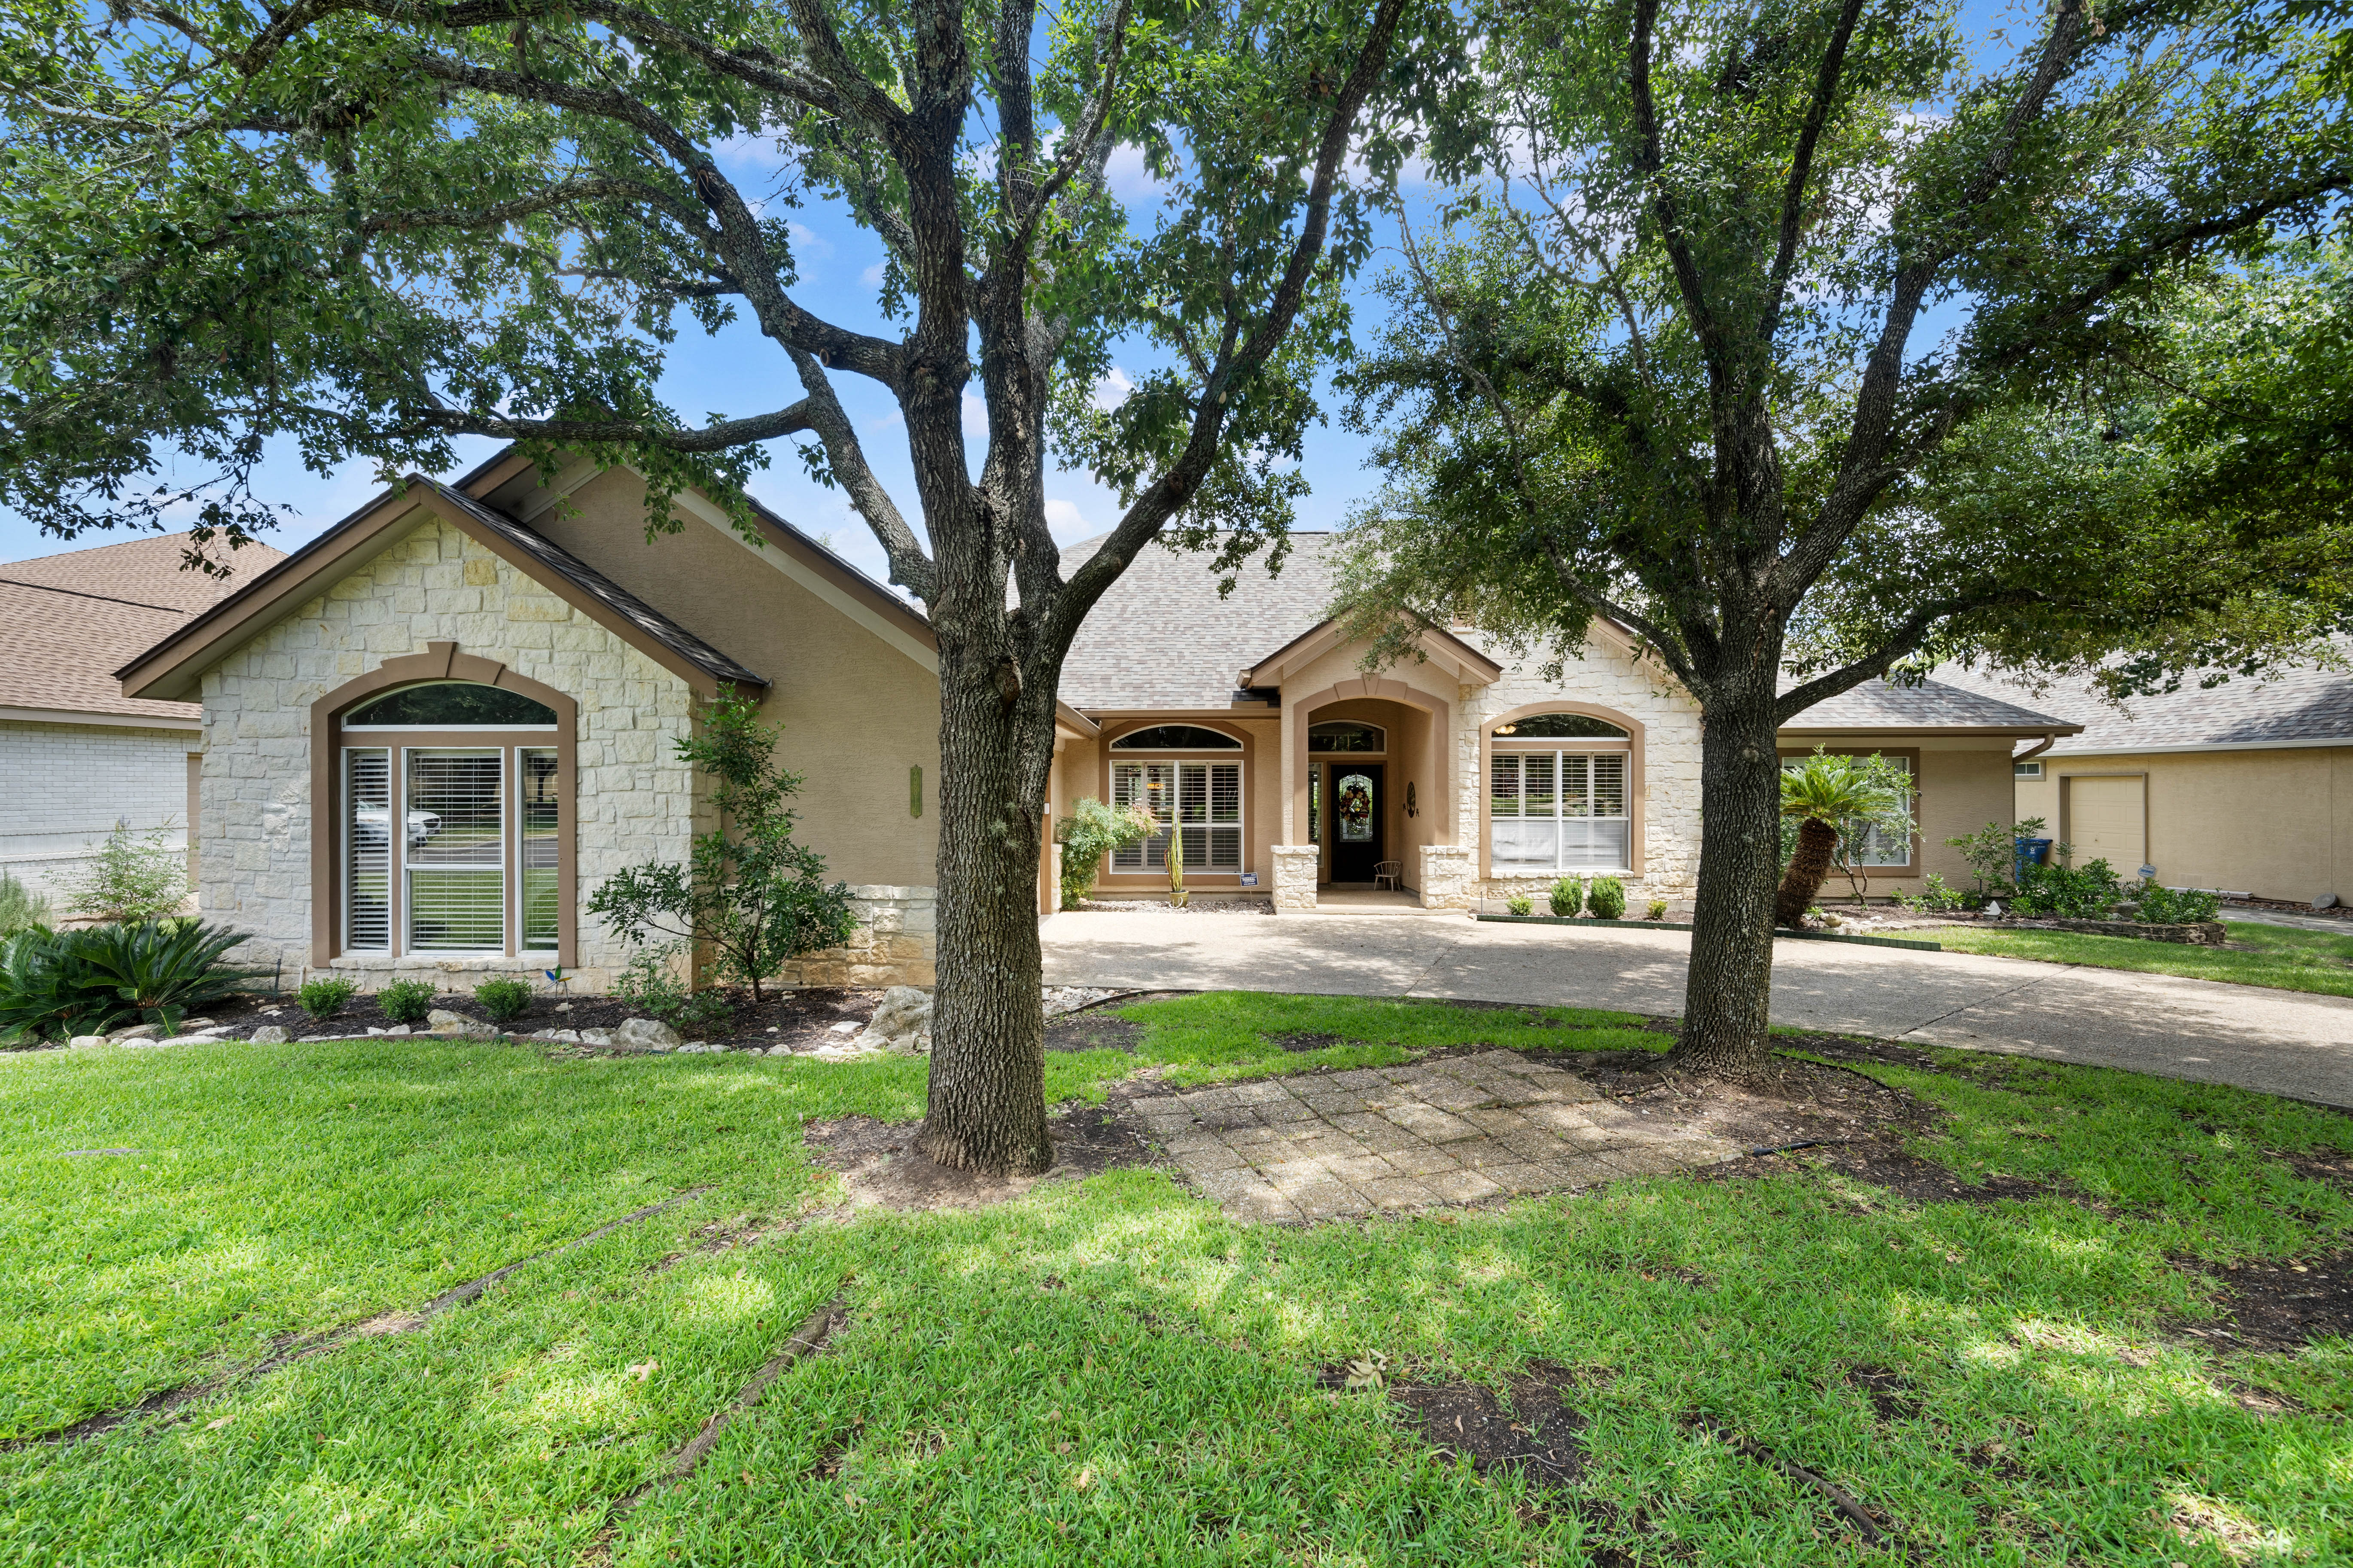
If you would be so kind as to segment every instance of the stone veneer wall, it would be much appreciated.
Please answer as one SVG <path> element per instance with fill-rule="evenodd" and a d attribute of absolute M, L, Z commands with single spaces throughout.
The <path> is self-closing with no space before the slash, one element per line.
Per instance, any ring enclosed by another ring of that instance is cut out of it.
<path fill-rule="evenodd" d="M 904 984 L 928 988 L 935 984 L 936 930 L 936 889 L 930 886 L 851 885 L 849 897 L 860 925 L 848 946 L 821 952 L 787 964 L 779 978 L 786 984 L 873 987 Z"/>
<path fill-rule="evenodd" d="M 428 639 L 455 640 L 461 653 L 492 659 L 578 700 L 576 865 L 582 898 L 624 865 L 686 859 L 691 833 L 691 775 L 672 747 L 691 731 L 691 692 L 684 681 L 444 522 L 427 520 L 204 675 L 205 747 L 198 868 L 203 912 L 257 933 L 239 956 L 267 963 L 282 957 L 290 986 L 311 957 L 310 706 L 321 696 L 394 657 L 421 652 Z M 347 954 L 333 965 L 372 989 L 400 973 L 464 975 L 452 987 L 500 972 L 535 975 L 539 965 L 500 957 L 420 955 L 393 961 Z M 582 916 L 578 935 L 577 989 L 601 991 L 627 957 L 595 920 Z"/>
<path fill-rule="evenodd" d="M 1644 725 L 1644 855 L 1641 873 L 1627 880 L 1630 911 L 1638 916 L 1647 900 L 1664 899 L 1682 915 L 1694 895 L 1702 835 L 1700 803 L 1701 733 L 1697 705 L 1663 672 L 1602 641 L 1588 642 L 1584 658 L 1567 660 L 1558 683 L 1541 680 L 1530 661 L 1511 662 L 1499 680 L 1483 688 L 1465 687 L 1455 709 L 1458 844 L 1474 847 L 1467 890 L 1490 900 L 1527 893 L 1541 906 L 1553 875 L 1482 877 L 1482 794 L 1487 786 L 1481 760 L 1481 733 L 1497 715 L 1532 704 L 1556 700 L 1600 705 L 1628 715 Z"/>

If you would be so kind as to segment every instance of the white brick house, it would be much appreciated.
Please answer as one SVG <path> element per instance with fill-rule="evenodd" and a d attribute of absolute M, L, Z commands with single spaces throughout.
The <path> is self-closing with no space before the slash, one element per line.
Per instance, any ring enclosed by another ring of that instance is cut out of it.
<path fill-rule="evenodd" d="M 171 841 L 185 846 L 193 797 L 192 759 L 201 749 L 197 704 L 127 698 L 111 673 L 121 663 L 228 595 L 243 577 L 281 559 L 281 552 L 254 544 L 233 553 L 227 579 L 185 569 L 188 535 L 153 536 L 0 565 L 0 868 L 37 892 L 58 893 L 61 882 L 84 867 L 90 850 L 121 822 L 141 831 L 163 829 Z"/>

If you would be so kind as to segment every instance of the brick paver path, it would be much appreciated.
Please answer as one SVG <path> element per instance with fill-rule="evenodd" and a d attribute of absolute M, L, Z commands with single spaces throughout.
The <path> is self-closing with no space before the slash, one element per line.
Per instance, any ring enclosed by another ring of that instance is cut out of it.
<path fill-rule="evenodd" d="M 1308 1222 L 1588 1185 L 1634 1174 L 1660 1173 L 1738 1156 L 1739 1145 L 1647 1119 L 1639 1110 L 1605 1099 L 1576 1074 L 1500 1050 L 1409 1066 L 1255 1081 L 1138 1100 L 1130 1108 L 1206 1194 L 1244 1222 Z"/>

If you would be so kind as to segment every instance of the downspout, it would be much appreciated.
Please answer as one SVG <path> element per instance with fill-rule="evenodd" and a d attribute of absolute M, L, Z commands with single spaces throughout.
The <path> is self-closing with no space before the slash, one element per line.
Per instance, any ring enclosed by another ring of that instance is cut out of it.
<path fill-rule="evenodd" d="M 2013 764 L 2036 758 L 2051 749 L 2055 743 L 2057 737 L 2056 732 L 2046 734 L 2041 742 L 2022 753 L 2013 754 Z"/>

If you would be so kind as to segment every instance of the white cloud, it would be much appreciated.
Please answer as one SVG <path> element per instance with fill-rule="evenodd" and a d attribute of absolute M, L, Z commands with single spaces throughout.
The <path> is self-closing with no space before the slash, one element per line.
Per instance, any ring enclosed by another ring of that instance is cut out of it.
<path fill-rule="evenodd" d="M 877 261 L 860 272 L 860 282 L 869 289 L 879 289 L 885 276 L 887 261 Z"/>
<path fill-rule="evenodd" d="M 797 257 L 801 258 L 828 258 L 836 253 L 834 244 L 801 222 L 795 221 L 789 224 L 789 235 Z"/>
<path fill-rule="evenodd" d="M 981 395 L 967 389 L 963 395 L 962 405 L 963 433 L 969 437 L 986 437 L 988 431 L 987 405 Z"/>
<path fill-rule="evenodd" d="M 1155 177 L 1146 165 L 1143 150 L 1136 145 L 1123 143 L 1114 148 L 1106 163 L 1105 177 L 1108 189 L 1114 197 L 1122 201 L 1131 201 L 1156 195 L 1164 188 L 1164 182 Z"/>
<path fill-rule="evenodd" d="M 1107 374 L 1098 379 L 1092 390 L 1092 400 L 1097 408 L 1107 411 L 1116 408 L 1134 389 L 1134 384 L 1122 368 L 1114 365 Z"/>
<path fill-rule="evenodd" d="M 1084 536 L 1090 531 L 1084 517 L 1076 504 L 1067 500 L 1049 498 L 1044 504 L 1043 510 L 1050 531 L 1059 542 L 1067 542 Z"/>

